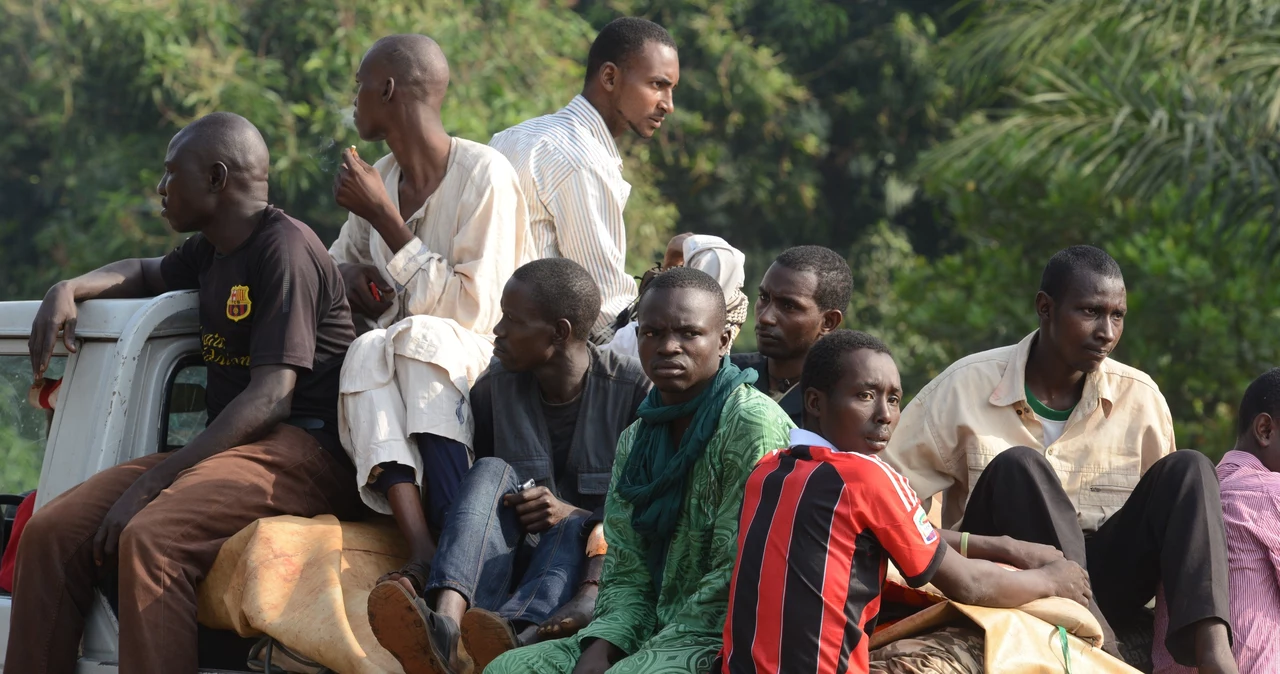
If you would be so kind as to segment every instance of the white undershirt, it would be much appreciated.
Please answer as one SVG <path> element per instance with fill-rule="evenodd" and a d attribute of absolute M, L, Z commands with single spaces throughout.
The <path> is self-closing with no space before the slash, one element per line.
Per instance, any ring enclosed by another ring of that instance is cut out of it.
<path fill-rule="evenodd" d="M 1042 424 L 1044 445 L 1047 447 L 1057 440 L 1063 435 L 1067 421 L 1054 421 L 1046 419 L 1038 414 L 1034 416 Z"/>

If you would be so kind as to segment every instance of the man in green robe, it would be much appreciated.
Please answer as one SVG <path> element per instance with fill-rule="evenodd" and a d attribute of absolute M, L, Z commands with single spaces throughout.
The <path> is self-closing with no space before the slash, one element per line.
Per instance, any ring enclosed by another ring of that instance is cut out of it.
<path fill-rule="evenodd" d="M 712 277 L 691 268 L 676 268 L 657 276 L 638 307 L 639 352 L 644 370 L 655 386 L 638 411 L 640 419 L 621 436 L 605 507 L 604 533 L 609 545 L 593 622 L 573 637 L 546 642 L 508 652 L 488 665 L 487 674 L 559 673 L 564 674 L 707 672 L 720 645 L 736 551 L 737 528 L 745 481 L 759 457 L 787 444 L 792 421 L 773 401 L 752 386 L 756 372 L 739 370 L 726 357 L 730 345 L 723 291 Z"/>

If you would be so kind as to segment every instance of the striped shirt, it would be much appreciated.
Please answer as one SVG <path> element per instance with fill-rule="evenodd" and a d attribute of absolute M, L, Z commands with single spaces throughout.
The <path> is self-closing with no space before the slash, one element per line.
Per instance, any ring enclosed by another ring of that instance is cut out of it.
<path fill-rule="evenodd" d="M 791 431 L 791 446 L 762 458 L 747 480 L 739 528 L 738 555 L 731 586 L 719 671 L 723 674 L 790 672 L 829 674 L 868 671 L 868 642 L 878 617 L 881 591 L 890 557 L 913 587 L 927 583 L 939 566 L 946 550 L 907 481 L 876 457 L 831 449 L 831 443 L 812 433 L 797 429 Z"/>
<path fill-rule="evenodd" d="M 580 94 L 565 107 L 555 113 L 531 119 L 495 135 L 489 145 L 503 153 L 516 168 L 528 211 L 537 257 L 566 257 L 584 266 L 601 290 L 603 301 L 596 328 L 608 326 L 637 296 L 636 282 L 625 270 L 627 246 L 623 212 L 632 187 L 622 177 L 622 159 L 615 141 L 599 112 Z"/>
<path fill-rule="evenodd" d="M 1217 466 L 1228 551 L 1230 615 L 1233 639 L 1232 648 L 1240 673 L 1280 673 L 1280 474 L 1267 469 L 1257 457 L 1247 452 L 1232 449 L 1226 453 Z M 1157 638 L 1153 652 L 1154 671 L 1163 674 L 1194 674 L 1195 668 L 1176 664 L 1159 637 L 1167 632 L 1167 613 L 1161 596 L 1157 606 L 1156 629 Z"/>

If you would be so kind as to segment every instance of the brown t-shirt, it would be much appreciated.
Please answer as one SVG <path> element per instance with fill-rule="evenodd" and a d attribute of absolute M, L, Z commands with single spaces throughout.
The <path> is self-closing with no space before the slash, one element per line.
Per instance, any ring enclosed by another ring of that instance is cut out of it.
<path fill-rule="evenodd" d="M 207 367 L 206 403 L 210 422 L 250 384 L 250 367 L 284 364 L 298 368 L 298 379 L 292 399 L 292 417 L 323 420 L 327 432 L 336 435 L 339 376 L 344 356 L 355 334 L 340 272 L 315 233 L 306 225 L 269 205 L 260 224 L 241 246 L 226 255 L 219 254 L 203 235 L 195 234 L 162 259 L 161 272 L 167 290 L 199 289 L 203 360 Z"/>

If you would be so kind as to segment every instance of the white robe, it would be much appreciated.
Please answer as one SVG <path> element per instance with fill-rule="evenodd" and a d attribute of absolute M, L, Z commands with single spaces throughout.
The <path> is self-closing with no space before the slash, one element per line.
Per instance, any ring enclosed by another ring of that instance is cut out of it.
<path fill-rule="evenodd" d="M 385 497 L 367 487 L 380 463 L 394 462 L 415 468 L 415 481 L 422 485 L 422 463 L 412 434 L 431 433 L 470 445 L 474 426 L 467 397 L 471 385 L 487 367 L 492 354 L 492 330 L 501 316 L 500 300 L 503 287 L 516 268 L 534 258 L 526 210 L 514 169 L 502 154 L 482 144 L 453 138 L 445 179 L 419 210 L 405 222 L 416 238 L 399 251 L 392 251 L 368 222 L 352 213 L 329 252 L 337 262 L 373 264 L 396 291 L 395 301 L 370 330 L 351 343 L 342 372 L 339 406 L 339 428 L 342 444 L 354 461 L 363 501 L 377 511 L 391 513 Z M 399 209 L 400 168 L 392 154 L 375 163 L 393 205 Z"/>

